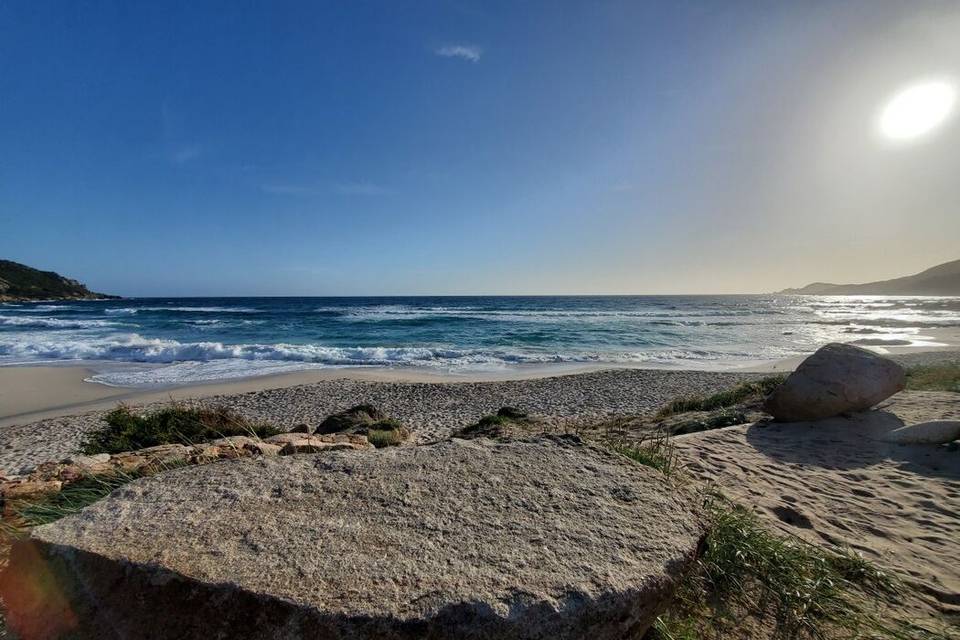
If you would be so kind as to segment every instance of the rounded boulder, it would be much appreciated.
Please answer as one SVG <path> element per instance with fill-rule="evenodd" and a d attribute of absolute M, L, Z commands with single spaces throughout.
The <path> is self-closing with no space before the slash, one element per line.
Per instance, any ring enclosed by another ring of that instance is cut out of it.
<path fill-rule="evenodd" d="M 866 410 L 903 389 L 906 381 L 905 372 L 900 365 L 871 351 L 848 344 L 831 343 L 821 348 L 802 362 L 783 384 L 776 388 L 765 401 L 764 409 L 780 422 L 795 422 L 825 419 L 846 413 Z"/>

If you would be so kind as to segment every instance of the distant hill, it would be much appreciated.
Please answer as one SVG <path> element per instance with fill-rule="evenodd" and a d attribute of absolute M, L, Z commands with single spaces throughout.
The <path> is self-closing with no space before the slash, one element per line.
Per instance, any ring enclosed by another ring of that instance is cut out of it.
<path fill-rule="evenodd" d="M 784 294 L 819 295 L 931 295 L 960 296 L 960 259 L 930 268 L 917 274 L 889 280 L 858 284 L 813 283 L 803 287 L 786 289 L 780 292 Z"/>
<path fill-rule="evenodd" d="M 54 272 L 42 271 L 9 260 L 0 260 L 0 302 L 61 299 L 108 299 L 117 297 L 90 291 L 78 281 L 66 278 Z"/>

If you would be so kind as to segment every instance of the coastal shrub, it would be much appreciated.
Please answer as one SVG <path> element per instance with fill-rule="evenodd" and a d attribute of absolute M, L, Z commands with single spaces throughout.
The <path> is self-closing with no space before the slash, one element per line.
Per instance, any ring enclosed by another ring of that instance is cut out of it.
<path fill-rule="evenodd" d="M 377 422 L 387 420 L 387 416 L 381 411 L 372 405 L 366 404 L 360 404 L 343 411 L 329 416 L 316 428 L 316 434 L 325 434 L 341 432 L 362 428 Z"/>
<path fill-rule="evenodd" d="M 935 365 L 910 367 L 907 371 L 906 388 L 912 390 L 924 390 L 960 392 L 960 363 L 948 363 Z"/>
<path fill-rule="evenodd" d="M 367 428 L 367 439 L 374 447 L 380 448 L 391 446 L 401 445 L 409 434 L 406 428 L 396 420 L 388 419 L 374 423 Z"/>
<path fill-rule="evenodd" d="M 496 415 L 502 418 L 506 418 L 512 420 L 522 420 L 528 418 L 528 414 L 526 412 L 514 407 L 506 406 L 499 409 Z"/>
<path fill-rule="evenodd" d="M 706 500 L 705 508 L 710 524 L 703 551 L 696 567 L 683 581 L 669 610 L 659 618 L 648 636 L 649 640 L 716 640 L 744 635 L 741 631 L 757 625 L 773 629 L 773 638 L 886 638 L 899 640 L 940 637 L 937 632 L 901 622 L 883 620 L 878 612 L 885 604 L 898 598 L 903 586 L 895 577 L 848 550 L 830 550 L 767 529 L 753 512 L 712 493 Z"/>
<path fill-rule="evenodd" d="M 667 434 L 659 434 L 643 440 L 637 443 L 610 443 L 609 448 L 641 464 L 657 469 L 669 477 L 674 475 L 680 469 L 680 463 L 675 448 Z"/>
<path fill-rule="evenodd" d="M 669 428 L 672 435 L 681 435 L 711 430 L 736 425 L 743 424 L 749 421 L 749 417 L 744 412 L 725 410 L 717 414 L 710 415 L 702 419 L 687 420 L 674 425 Z"/>
<path fill-rule="evenodd" d="M 462 428 L 453 434 L 456 437 L 475 437 L 479 435 L 491 436 L 495 436 L 498 427 L 516 424 L 519 425 L 525 425 L 531 422 L 530 416 L 525 412 L 519 409 L 512 407 L 506 406 L 499 409 L 496 414 L 487 415 L 482 417 L 475 423 Z"/>
<path fill-rule="evenodd" d="M 265 424 L 254 423 L 225 407 L 196 407 L 176 404 L 141 415 L 134 412 L 128 407 L 122 404 L 104 416 L 105 426 L 89 434 L 81 446 L 82 452 L 89 455 L 101 453 L 119 453 L 164 444 L 187 444 L 207 441 L 227 436 L 244 435 L 263 438 L 280 433 L 280 430 Z"/>
<path fill-rule="evenodd" d="M 659 417 L 665 417 L 676 414 L 692 411 L 711 411 L 717 409 L 729 407 L 749 401 L 759 401 L 763 399 L 785 380 L 784 376 L 776 375 L 742 383 L 730 389 L 707 396 L 692 396 L 678 398 L 661 408 L 657 415 Z"/>

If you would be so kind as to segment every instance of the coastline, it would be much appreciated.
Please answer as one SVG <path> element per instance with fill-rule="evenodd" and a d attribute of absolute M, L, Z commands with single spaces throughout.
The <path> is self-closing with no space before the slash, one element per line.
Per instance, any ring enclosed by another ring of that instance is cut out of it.
<path fill-rule="evenodd" d="M 142 405 L 167 401 L 183 401 L 270 391 L 325 382 L 342 381 L 374 383 L 407 383 L 444 385 L 533 381 L 541 379 L 623 371 L 639 371 L 701 374 L 706 376 L 775 374 L 791 372 L 806 356 L 720 368 L 686 369 L 640 366 L 619 366 L 612 363 L 529 365 L 483 372 L 456 372 L 410 367 L 351 367 L 306 369 L 292 372 L 270 373 L 226 380 L 157 387 L 130 387 L 110 386 L 86 380 L 95 372 L 94 363 L 26 365 L 0 366 L 0 429 L 66 416 L 111 409 L 119 403 Z M 937 347 L 891 347 L 881 350 L 888 356 L 910 365 L 960 360 L 960 350 L 953 341 L 948 345 Z"/>
<path fill-rule="evenodd" d="M 88 364 L 13 365 L 0 367 L 0 428 L 82 413 L 109 409 L 121 402 L 138 405 L 164 401 L 181 401 L 286 388 L 326 381 L 341 380 L 391 383 L 467 383 L 516 381 L 617 369 L 611 365 L 563 365 L 552 367 L 530 367 L 486 373 L 455 374 L 415 368 L 356 367 L 306 369 L 292 372 L 264 374 L 226 380 L 147 388 L 112 386 L 86 381 L 96 371 Z"/>

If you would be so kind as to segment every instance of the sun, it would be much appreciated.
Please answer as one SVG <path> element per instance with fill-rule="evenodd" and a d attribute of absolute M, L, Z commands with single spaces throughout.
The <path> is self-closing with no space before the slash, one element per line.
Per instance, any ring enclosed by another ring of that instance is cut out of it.
<path fill-rule="evenodd" d="M 957 89 L 952 83 L 944 80 L 920 82 L 907 86 L 894 95 L 882 108 L 878 121 L 879 132 L 886 138 L 895 141 L 905 141 L 921 137 L 935 129 L 949 118 L 957 101 Z"/>

